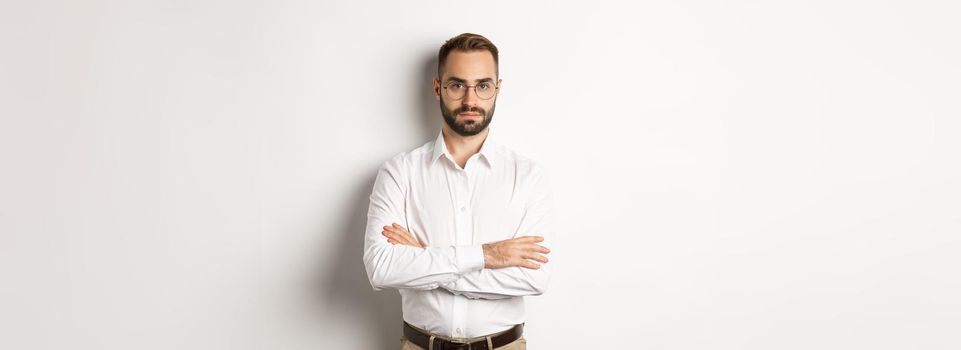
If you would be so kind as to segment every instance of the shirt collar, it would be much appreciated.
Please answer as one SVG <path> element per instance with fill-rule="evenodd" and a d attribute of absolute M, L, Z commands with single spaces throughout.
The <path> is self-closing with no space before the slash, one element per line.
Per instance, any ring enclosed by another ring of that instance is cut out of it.
<path fill-rule="evenodd" d="M 488 134 L 478 152 L 487 162 L 488 166 L 493 167 L 495 162 L 496 154 L 496 148 L 494 139 L 491 137 L 494 135 L 494 131 L 491 126 L 488 126 Z M 447 155 L 449 159 L 453 160 L 453 158 L 448 151 L 444 139 L 443 130 L 441 130 L 434 142 L 431 163 L 443 155 Z"/>

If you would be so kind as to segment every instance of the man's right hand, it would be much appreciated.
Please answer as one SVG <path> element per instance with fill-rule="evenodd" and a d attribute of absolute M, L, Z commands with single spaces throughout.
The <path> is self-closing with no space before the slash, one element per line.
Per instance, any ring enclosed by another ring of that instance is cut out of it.
<path fill-rule="evenodd" d="M 549 259 L 538 253 L 550 253 L 549 249 L 536 243 L 542 242 L 544 238 L 540 236 L 523 236 L 517 238 L 509 239 L 491 243 L 483 244 L 483 250 L 485 261 L 485 268 L 494 269 L 516 266 L 532 269 L 539 269 L 540 265 L 529 260 L 529 259 L 538 261 L 542 263 L 547 263 Z"/>

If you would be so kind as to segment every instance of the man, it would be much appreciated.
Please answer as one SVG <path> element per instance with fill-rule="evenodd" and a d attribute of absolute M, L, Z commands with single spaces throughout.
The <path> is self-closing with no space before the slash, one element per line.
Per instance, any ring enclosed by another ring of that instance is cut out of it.
<path fill-rule="evenodd" d="M 522 332 L 526 317 L 524 296 L 542 295 L 551 277 L 547 256 L 550 250 L 539 243 L 550 242 L 554 234 L 551 192 L 543 169 L 534 162 L 493 141 L 490 126 L 502 81 L 498 76 L 498 49 L 483 36 L 465 33 L 446 41 L 439 51 L 438 74 L 433 81 L 434 93 L 439 102 L 444 122 L 436 139 L 412 151 L 400 153 L 384 163 L 378 173 L 370 199 L 364 251 L 364 264 L 373 289 L 396 288 L 401 293 L 404 323 L 400 349 L 527 349 Z"/>

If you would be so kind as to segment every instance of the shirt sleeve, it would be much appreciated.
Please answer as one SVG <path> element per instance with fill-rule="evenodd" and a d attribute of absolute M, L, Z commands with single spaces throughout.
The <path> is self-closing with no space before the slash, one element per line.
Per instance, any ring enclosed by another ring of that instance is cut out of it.
<path fill-rule="evenodd" d="M 363 256 L 366 271 L 372 287 L 376 292 L 385 288 L 430 290 L 437 288 L 441 284 L 456 280 L 465 274 L 483 269 L 484 261 L 482 245 L 473 245 L 419 248 L 398 244 L 391 244 L 382 233 L 384 226 L 394 223 L 399 223 L 405 226 L 405 194 L 406 182 L 402 157 L 397 156 L 387 162 L 379 169 L 370 198 Z"/>
<path fill-rule="evenodd" d="M 533 167 L 531 173 L 530 198 L 525 207 L 525 211 L 514 237 L 527 236 L 543 236 L 545 241 L 538 243 L 551 249 L 551 253 L 543 254 L 549 261 L 545 264 L 536 262 L 542 266 L 538 269 L 531 269 L 516 266 L 507 268 L 495 269 L 484 269 L 467 273 L 460 278 L 443 284 L 439 286 L 457 295 L 462 295 L 471 299 L 500 299 L 523 296 L 534 296 L 543 294 L 548 286 L 554 262 L 554 245 L 556 236 L 554 225 L 553 195 L 545 172 L 537 167 Z"/>

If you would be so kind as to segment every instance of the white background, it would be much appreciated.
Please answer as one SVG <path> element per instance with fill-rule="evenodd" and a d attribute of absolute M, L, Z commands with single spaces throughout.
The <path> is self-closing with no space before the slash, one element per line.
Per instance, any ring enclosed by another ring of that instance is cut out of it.
<path fill-rule="evenodd" d="M 109 1 L 2 1 L 0 10 L 0 349 L 395 349 L 401 331 L 400 298 L 396 290 L 372 291 L 362 265 L 362 238 L 369 195 L 376 170 L 389 157 L 435 138 L 441 119 L 430 86 L 440 44 L 463 31 L 484 34 L 500 47 L 503 85 L 493 124 L 505 145 L 542 162 L 551 174 L 561 230 L 553 248 L 556 275 L 546 295 L 528 298 L 527 336 L 530 349 L 961 349 L 961 256 L 961 83 L 961 5 L 955 1 L 676 2 L 659 4 L 525 2 Z"/>

